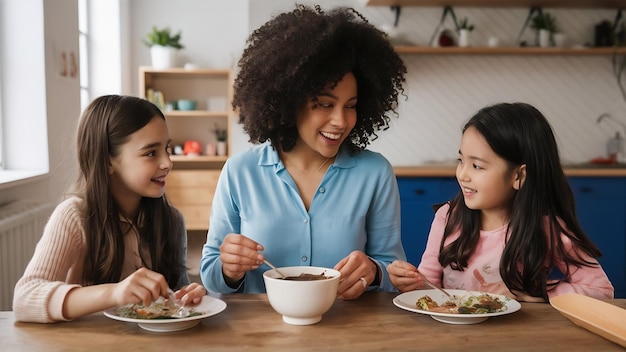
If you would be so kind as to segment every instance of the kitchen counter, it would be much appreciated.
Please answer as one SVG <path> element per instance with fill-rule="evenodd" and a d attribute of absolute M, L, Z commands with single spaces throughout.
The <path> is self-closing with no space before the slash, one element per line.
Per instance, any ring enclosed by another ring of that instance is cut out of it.
<path fill-rule="evenodd" d="M 278 313 L 271 308 L 265 294 L 234 294 L 215 296 L 227 302 L 227 308 L 217 315 L 203 319 L 198 326 L 179 332 L 156 333 L 143 330 L 137 324 L 117 321 L 98 313 L 74 321 L 51 324 L 23 323 L 15 322 L 14 313 L 9 311 L 0 312 L 0 351 L 34 351 L 184 351 L 208 350 L 231 351 L 336 351 L 381 351 L 578 351 L 585 350 L 608 351 L 624 351 L 619 345 L 576 325 L 562 315 L 548 303 L 521 303 L 521 310 L 510 314 L 490 318 L 482 323 L 470 325 L 452 325 L 439 322 L 427 315 L 402 310 L 391 303 L 397 293 L 367 292 L 355 301 L 337 300 L 319 323 L 308 326 L 296 326 L 285 324 Z M 626 307 L 626 299 L 608 301 L 620 307 Z"/>
<path fill-rule="evenodd" d="M 563 166 L 566 176 L 579 176 L 602 177 L 626 177 L 626 165 L 622 164 L 616 165 L 610 165 L 590 164 L 584 163 L 582 164 L 575 164 Z M 415 166 L 399 167 L 393 167 L 397 177 L 455 177 L 456 165 L 450 164 L 436 164 L 434 163 Z"/>

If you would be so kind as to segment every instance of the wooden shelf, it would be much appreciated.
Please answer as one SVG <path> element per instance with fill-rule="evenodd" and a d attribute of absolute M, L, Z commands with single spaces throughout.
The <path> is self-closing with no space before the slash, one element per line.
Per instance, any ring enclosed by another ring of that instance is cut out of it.
<path fill-rule="evenodd" d="M 139 90 L 144 98 L 149 90 L 159 91 L 163 95 L 165 103 L 185 99 L 196 102 L 196 110 L 179 110 L 165 111 L 170 137 L 173 145 L 180 145 L 189 140 L 198 141 L 202 147 L 201 153 L 205 153 L 208 143 L 215 143 L 215 128 L 226 129 L 226 135 L 230 138 L 230 123 L 233 113 L 228 111 L 233 92 L 232 70 L 226 69 L 191 69 L 179 68 L 155 69 L 142 65 L 139 69 Z M 205 155 L 193 156 L 171 155 L 171 159 L 174 165 L 173 170 L 168 177 L 167 195 L 171 203 L 183 214 L 188 230 L 208 230 L 212 199 L 220 172 L 229 156 Z M 224 104 L 217 105 L 213 98 L 223 100 Z"/>
<path fill-rule="evenodd" d="M 217 76 L 228 77 L 231 72 L 229 69 L 192 69 L 178 68 L 156 69 L 146 66 L 140 66 L 140 73 L 149 73 L 153 77 L 158 77 L 161 75 L 169 77 L 177 77 L 175 76 L 183 77 L 187 76 L 191 77 L 204 76 Z"/>
<path fill-rule="evenodd" d="M 482 47 L 472 47 L 468 48 L 454 47 L 437 47 L 415 46 L 396 46 L 395 50 L 400 54 L 440 55 L 599 55 L 626 54 L 626 47 L 614 48 L 616 47 L 590 48 L 549 48 L 527 47 L 500 47 L 496 48 Z"/>
<path fill-rule="evenodd" d="M 551 7 L 552 8 L 626 8 L 626 0 L 532 0 L 366 0 L 366 6 L 416 6 L 425 7 L 429 6 L 434 7 L 452 6 L 467 7 L 528 7 L 539 6 L 545 8 Z"/>
<path fill-rule="evenodd" d="M 200 155 L 196 156 L 176 155 L 169 156 L 173 162 L 199 163 L 214 162 L 224 162 L 229 157 L 225 156 L 218 156 Z"/>
<path fill-rule="evenodd" d="M 169 111 L 164 113 L 166 117 L 223 117 L 227 117 L 229 113 L 225 111 L 223 112 L 219 112 L 203 110 L 175 110 Z"/>
<path fill-rule="evenodd" d="M 222 163 L 226 161 L 228 157 L 226 156 L 208 156 L 204 155 L 194 156 L 174 155 L 169 156 L 173 162 L 178 163 L 213 163 L 217 162 Z"/>

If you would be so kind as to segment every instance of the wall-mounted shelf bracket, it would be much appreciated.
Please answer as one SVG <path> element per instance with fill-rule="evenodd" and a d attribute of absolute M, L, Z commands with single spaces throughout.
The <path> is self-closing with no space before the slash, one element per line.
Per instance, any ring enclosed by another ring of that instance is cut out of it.
<path fill-rule="evenodd" d="M 618 8 L 615 19 L 613 23 L 612 32 L 615 34 L 617 42 L 616 45 L 621 45 L 626 44 L 626 38 L 624 37 L 626 33 L 624 33 L 623 26 L 620 26 L 622 21 L 623 21 L 622 14 L 622 8 Z"/>
<path fill-rule="evenodd" d="M 452 6 L 445 6 L 439 23 L 435 29 L 434 33 L 433 33 L 429 42 L 429 45 L 432 46 L 436 37 L 444 23 L 449 13 L 452 18 L 455 26 L 455 30 L 458 31 L 459 27 L 458 26 L 458 22 Z"/>
<path fill-rule="evenodd" d="M 394 26 L 395 27 L 399 26 L 398 25 L 401 12 L 401 6 L 391 6 L 391 11 L 393 11 L 395 13 Z"/>
<path fill-rule="evenodd" d="M 521 38 L 529 24 L 535 14 L 540 15 L 544 14 L 543 13 L 542 8 L 537 6 L 534 6 L 530 8 L 528 15 L 520 31 L 516 40 L 516 45 L 520 45 Z"/>

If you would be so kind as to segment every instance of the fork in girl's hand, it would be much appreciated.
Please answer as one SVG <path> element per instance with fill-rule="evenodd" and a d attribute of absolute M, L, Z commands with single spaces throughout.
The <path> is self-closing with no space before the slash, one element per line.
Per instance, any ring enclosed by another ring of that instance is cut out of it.
<path fill-rule="evenodd" d="M 178 308 L 178 310 L 173 317 L 180 318 L 184 318 L 189 316 L 190 314 L 189 310 L 184 307 L 184 304 L 177 299 L 175 297 L 173 289 L 172 291 L 168 286 L 168 300 L 170 304 L 170 306 L 174 308 Z"/>

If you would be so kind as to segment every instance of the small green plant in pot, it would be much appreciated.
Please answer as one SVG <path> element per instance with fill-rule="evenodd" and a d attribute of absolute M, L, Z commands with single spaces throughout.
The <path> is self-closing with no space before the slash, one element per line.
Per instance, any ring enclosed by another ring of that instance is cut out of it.
<path fill-rule="evenodd" d="M 226 129 L 224 129 L 220 128 L 216 123 L 214 131 L 216 139 L 217 140 L 215 141 L 222 142 L 226 141 L 227 137 L 227 133 Z"/>
<path fill-rule="evenodd" d="M 184 47 L 180 42 L 181 38 L 181 34 L 180 30 L 176 35 L 172 35 L 170 28 L 166 27 L 162 29 L 158 29 L 157 27 L 153 27 L 151 32 L 146 35 L 148 36 L 144 39 L 144 43 L 149 47 L 156 45 L 167 47 L 172 47 L 176 49 L 183 49 Z"/>
<path fill-rule="evenodd" d="M 146 38 L 142 41 L 151 49 L 152 66 L 156 69 L 161 69 L 175 66 L 176 55 L 177 51 L 184 48 L 180 41 L 181 39 L 181 31 L 173 35 L 168 27 L 161 29 L 153 27 L 151 32 L 147 34 Z"/>
<path fill-rule="evenodd" d="M 457 29 L 459 32 L 464 29 L 468 30 L 470 32 L 474 30 L 474 25 L 469 23 L 468 19 L 469 18 L 465 17 L 459 21 L 458 27 Z"/>
<path fill-rule="evenodd" d="M 557 22 L 555 17 L 549 13 L 544 12 L 540 12 L 532 18 L 531 27 L 533 29 L 536 31 L 536 44 L 541 47 L 547 47 L 553 44 L 552 35 L 558 31 L 558 27 Z"/>
<path fill-rule="evenodd" d="M 459 35 L 459 46 L 462 47 L 469 47 L 470 45 L 470 37 L 469 39 L 470 32 L 474 30 L 474 25 L 469 23 L 468 19 L 469 18 L 465 17 L 459 21 L 457 25 L 457 31 Z"/>
<path fill-rule="evenodd" d="M 217 143 L 216 142 L 217 150 L 217 155 L 220 156 L 225 156 L 227 152 L 226 150 L 227 146 L 226 139 L 227 141 L 227 130 L 221 128 L 216 124 L 215 123 L 215 127 L 214 131 Z"/>

